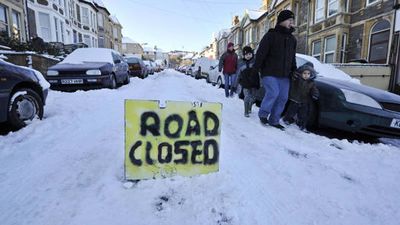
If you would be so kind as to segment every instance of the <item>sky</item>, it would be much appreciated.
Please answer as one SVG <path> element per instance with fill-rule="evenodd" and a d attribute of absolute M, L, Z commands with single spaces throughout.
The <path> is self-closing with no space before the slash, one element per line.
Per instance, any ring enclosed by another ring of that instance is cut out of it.
<path fill-rule="evenodd" d="M 230 27 L 233 16 L 236 15 L 243 16 L 246 9 L 260 9 L 262 2 L 261 0 L 102 0 L 112 15 L 116 15 L 123 27 L 122 34 L 140 43 L 147 43 L 152 47 L 156 46 L 166 51 L 178 50 L 195 51 L 199 51 L 206 46 L 211 43 L 212 35 L 222 29 Z"/>

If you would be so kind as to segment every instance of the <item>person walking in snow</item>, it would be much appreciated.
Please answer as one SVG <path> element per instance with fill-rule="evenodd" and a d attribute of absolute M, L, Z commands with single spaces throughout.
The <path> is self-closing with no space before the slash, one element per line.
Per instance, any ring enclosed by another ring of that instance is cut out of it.
<path fill-rule="evenodd" d="M 234 94 L 236 90 L 236 79 L 237 75 L 236 73 L 238 65 L 238 57 L 234 49 L 234 44 L 231 42 L 229 42 L 227 47 L 227 51 L 220 57 L 219 64 L 219 72 L 223 72 L 225 84 L 224 83 L 226 97 L 233 97 Z"/>
<path fill-rule="evenodd" d="M 246 45 L 243 49 L 243 59 L 239 62 L 238 73 L 237 71 L 238 77 L 238 82 L 243 89 L 244 99 L 244 114 L 247 118 L 251 112 L 251 108 L 255 101 L 255 95 L 260 85 L 259 75 L 253 72 L 254 58 L 254 52 L 252 48 Z"/>
<path fill-rule="evenodd" d="M 290 76 L 295 73 L 297 68 L 295 55 L 297 42 L 295 37 L 291 34 L 294 32 L 294 14 L 289 10 L 284 10 L 279 13 L 276 27 L 271 29 L 265 34 L 260 43 L 256 56 L 256 61 L 254 66 L 256 71 L 261 72 L 262 84 L 265 89 L 265 94 L 260 107 L 258 115 L 262 124 L 268 124 L 279 129 L 283 130 L 284 128 L 279 122 L 281 114 L 283 111 L 288 98 L 290 82 Z"/>
<path fill-rule="evenodd" d="M 308 120 L 309 113 L 309 109 L 312 99 L 317 100 L 319 97 L 319 92 L 314 82 L 317 73 L 314 69 L 312 63 L 306 63 L 298 69 L 296 73 L 292 78 L 289 96 L 289 100 L 290 100 L 288 108 L 283 120 L 287 125 L 291 124 L 296 121 L 294 118 L 297 114 L 297 123 L 300 129 L 307 132 L 306 127 Z"/>

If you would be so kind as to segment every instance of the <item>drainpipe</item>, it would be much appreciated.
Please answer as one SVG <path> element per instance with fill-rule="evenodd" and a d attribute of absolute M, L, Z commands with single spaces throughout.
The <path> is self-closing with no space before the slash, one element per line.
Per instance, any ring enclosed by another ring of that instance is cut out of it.
<path fill-rule="evenodd" d="M 308 55 L 308 45 L 309 33 L 310 17 L 310 4 L 311 0 L 308 0 L 307 11 L 307 16 L 306 31 L 305 46 L 305 54 Z"/>

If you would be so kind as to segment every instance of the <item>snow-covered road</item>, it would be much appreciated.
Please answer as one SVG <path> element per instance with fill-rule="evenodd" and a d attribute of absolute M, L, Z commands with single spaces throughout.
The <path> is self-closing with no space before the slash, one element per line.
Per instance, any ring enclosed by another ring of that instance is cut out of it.
<path fill-rule="evenodd" d="M 243 116 L 242 101 L 235 98 L 226 99 L 223 92 L 201 80 L 196 80 L 172 70 L 168 70 L 142 80 L 132 77 L 131 83 L 116 90 L 79 91 L 74 93 L 50 92 L 45 112 L 45 120 L 35 121 L 25 129 L 0 137 L 0 225 L 108 225 L 205 224 L 234 224 L 238 225 L 273 224 L 375 224 L 396 225 L 400 220 L 400 148 L 387 144 L 366 144 L 328 138 L 321 136 L 299 132 L 294 126 L 284 132 L 259 125 L 255 112 L 250 119 Z M 220 169 L 218 173 L 187 178 L 177 177 L 167 179 L 139 181 L 132 189 L 124 188 L 124 99 L 168 100 L 221 102 L 223 106 L 223 117 L 220 157 Z"/>

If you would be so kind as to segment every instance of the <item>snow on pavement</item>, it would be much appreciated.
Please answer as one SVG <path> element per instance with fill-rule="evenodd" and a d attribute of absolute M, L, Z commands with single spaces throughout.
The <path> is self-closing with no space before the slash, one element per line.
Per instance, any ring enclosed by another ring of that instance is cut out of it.
<path fill-rule="evenodd" d="M 397 224 L 400 219 L 399 205 L 400 155 L 398 141 L 393 141 L 389 144 L 367 144 L 334 139 L 300 132 L 294 127 L 288 128 L 285 132 L 260 125 L 254 111 L 250 118 L 244 118 L 242 102 L 236 98 L 225 99 L 223 92 L 201 80 L 196 80 L 170 69 L 142 80 L 132 77 L 131 83 L 116 90 L 79 91 L 74 93 L 50 92 L 45 110 L 45 120 L 36 121 L 20 131 L 0 137 L 0 224 L 58 225 L 109 224 L 127 225 L 134 224 L 241 224 Z M 191 177 L 177 177 L 165 179 L 140 181 L 131 189 L 124 188 L 124 99 L 198 101 L 223 102 L 220 169 L 218 173 Z"/>

